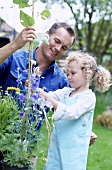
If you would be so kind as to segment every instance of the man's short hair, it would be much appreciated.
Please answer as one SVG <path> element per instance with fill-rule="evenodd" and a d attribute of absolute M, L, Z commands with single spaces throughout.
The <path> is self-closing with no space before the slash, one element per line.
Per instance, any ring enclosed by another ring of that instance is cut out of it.
<path fill-rule="evenodd" d="M 58 23 L 54 23 L 49 30 L 49 34 L 51 34 L 55 33 L 58 28 L 63 28 L 69 33 L 71 37 L 75 37 L 74 38 L 72 45 L 75 41 L 76 36 L 74 31 L 71 26 L 64 22 L 56 22 Z"/>

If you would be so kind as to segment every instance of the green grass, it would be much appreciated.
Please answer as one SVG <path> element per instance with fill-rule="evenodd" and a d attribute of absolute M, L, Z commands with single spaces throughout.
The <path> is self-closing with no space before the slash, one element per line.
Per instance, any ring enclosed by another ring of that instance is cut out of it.
<path fill-rule="evenodd" d="M 112 168 L 112 137 L 111 139 L 112 134 L 112 130 L 111 130 L 106 127 L 104 127 L 93 122 L 93 127 L 92 131 L 97 134 L 98 138 L 94 144 L 95 145 L 90 146 L 89 148 L 88 159 L 87 166 L 87 170 L 111 170 Z M 94 118 L 95 121 L 96 117 L 104 111 L 106 107 L 105 102 L 105 96 L 102 94 L 98 94 L 97 97 L 97 99 Z"/>
<path fill-rule="evenodd" d="M 112 168 L 112 139 L 112 130 L 108 129 L 107 128 L 100 125 L 94 123 L 93 126 L 93 132 L 95 132 L 97 134 L 98 138 L 94 144 L 95 145 L 90 146 L 89 148 L 88 161 L 87 166 L 87 170 L 111 170 Z"/>
<path fill-rule="evenodd" d="M 95 144 L 89 147 L 88 159 L 87 166 L 87 170 L 111 170 L 112 168 L 112 134 L 112 130 L 109 129 L 100 125 L 96 124 L 93 121 L 93 127 L 92 131 L 96 133 L 98 137 L 98 138 L 95 143 Z M 48 137 L 48 133 L 46 127 L 46 126 L 44 123 L 41 130 L 44 135 L 43 136 L 41 140 L 37 145 L 36 152 L 37 156 L 38 154 L 38 158 L 37 169 L 35 170 L 43 170 L 44 164 L 45 166 L 45 161 L 42 159 L 47 157 L 48 144 L 49 142 Z M 104 96 L 102 95 L 98 95 L 97 97 L 97 101 L 95 110 L 94 121 L 97 116 L 97 115 L 102 113 L 105 109 Z"/>
<path fill-rule="evenodd" d="M 36 149 L 36 154 L 38 158 L 37 165 L 37 166 L 36 170 L 43 170 L 43 168 L 46 162 L 44 159 L 45 158 L 47 158 L 48 147 L 49 143 L 48 131 L 47 131 L 45 123 L 44 124 L 42 127 L 41 131 L 43 135 L 41 138 L 41 139 L 38 143 Z"/>
<path fill-rule="evenodd" d="M 105 98 L 104 94 L 98 94 L 100 93 L 97 94 L 96 103 L 94 116 L 94 120 L 100 113 L 101 115 L 104 110 L 105 110 L 106 106 L 105 101 L 104 103 Z"/>

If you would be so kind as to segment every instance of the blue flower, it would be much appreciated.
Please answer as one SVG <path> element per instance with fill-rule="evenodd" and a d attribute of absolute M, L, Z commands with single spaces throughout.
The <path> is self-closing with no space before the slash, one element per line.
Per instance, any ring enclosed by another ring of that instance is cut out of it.
<path fill-rule="evenodd" d="M 17 79 L 16 82 L 18 83 L 18 87 L 21 83 L 22 85 L 21 79 Z"/>
<path fill-rule="evenodd" d="M 21 92 L 18 96 L 18 99 L 24 101 L 26 100 L 26 96 L 22 93 Z"/>
<path fill-rule="evenodd" d="M 35 102 L 39 99 L 37 98 L 40 98 L 40 93 L 38 92 L 34 92 L 36 93 L 31 94 L 31 99 L 34 103 Z"/>
<path fill-rule="evenodd" d="M 39 87 L 40 79 L 40 77 L 38 75 L 34 76 L 36 75 L 31 75 L 31 89 L 34 90 Z"/>
<path fill-rule="evenodd" d="M 28 73 L 28 71 L 27 70 L 23 70 L 23 75 L 27 75 Z"/>
<path fill-rule="evenodd" d="M 23 117 L 24 116 L 24 112 L 20 112 L 20 116 Z"/>
<path fill-rule="evenodd" d="M 28 118 L 30 122 L 34 122 L 35 120 L 35 118 L 32 113 L 29 113 L 28 116 Z"/>

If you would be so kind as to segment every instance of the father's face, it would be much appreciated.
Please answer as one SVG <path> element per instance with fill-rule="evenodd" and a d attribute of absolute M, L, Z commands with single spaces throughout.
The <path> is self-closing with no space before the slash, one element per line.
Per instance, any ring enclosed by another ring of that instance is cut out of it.
<path fill-rule="evenodd" d="M 51 35 L 49 35 L 49 45 L 47 44 L 45 44 L 43 50 L 44 54 L 49 61 L 52 61 L 56 59 L 62 55 L 63 55 L 66 50 L 72 45 L 74 38 L 75 37 L 70 36 L 70 34 L 63 28 L 58 28 L 55 33 L 54 33 Z"/>

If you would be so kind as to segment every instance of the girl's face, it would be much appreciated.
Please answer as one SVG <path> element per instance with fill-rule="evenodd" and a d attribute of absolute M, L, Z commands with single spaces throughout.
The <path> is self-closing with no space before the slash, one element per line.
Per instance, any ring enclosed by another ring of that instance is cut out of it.
<path fill-rule="evenodd" d="M 85 90 L 86 87 L 87 89 L 87 83 L 85 78 L 81 69 L 81 65 L 77 62 L 74 60 L 75 61 L 70 61 L 70 63 L 68 65 L 67 71 L 68 75 L 68 79 L 71 87 L 77 89 Z"/>

